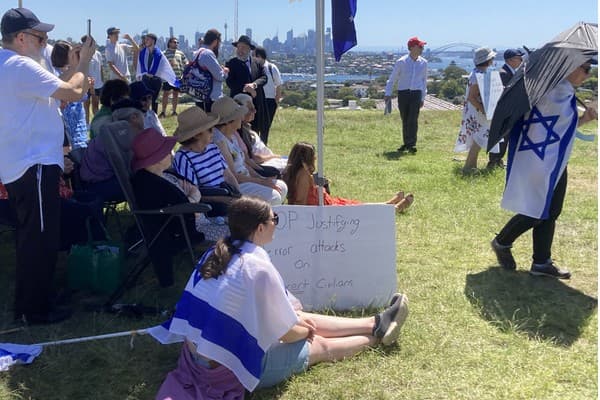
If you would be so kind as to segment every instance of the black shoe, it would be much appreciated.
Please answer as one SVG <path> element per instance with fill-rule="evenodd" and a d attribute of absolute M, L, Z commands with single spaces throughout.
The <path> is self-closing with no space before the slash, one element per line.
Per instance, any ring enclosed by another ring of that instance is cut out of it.
<path fill-rule="evenodd" d="M 554 277 L 560 279 L 570 279 L 571 274 L 568 270 L 557 267 L 551 259 L 544 264 L 538 264 L 532 263 L 532 265 L 529 274 L 536 276 L 543 276 Z"/>
<path fill-rule="evenodd" d="M 417 152 L 417 148 L 415 147 L 408 147 L 407 150 L 409 154 L 416 154 Z"/>
<path fill-rule="evenodd" d="M 505 165 L 502 159 L 498 160 L 489 161 L 486 168 L 489 170 L 497 168 L 504 169 L 505 167 Z"/>
<path fill-rule="evenodd" d="M 396 150 L 401 153 L 407 151 L 408 149 L 409 148 L 405 145 L 403 145 Z"/>
<path fill-rule="evenodd" d="M 173 111 L 171 115 L 172 116 L 177 116 L 178 115 L 177 112 Z"/>
<path fill-rule="evenodd" d="M 32 325 L 51 324 L 61 322 L 68 319 L 72 316 L 72 310 L 68 308 L 56 308 L 46 313 L 37 313 L 23 314 L 22 318 L 26 324 Z"/>
<path fill-rule="evenodd" d="M 500 245 L 497 241 L 495 237 L 491 242 L 491 246 L 495 253 L 499 264 L 503 268 L 509 270 L 516 270 L 516 263 L 511 251 L 511 246 L 506 246 Z"/>
<path fill-rule="evenodd" d="M 165 118 L 166 117 L 164 112 L 162 112 L 157 116 L 160 118 Z"/>

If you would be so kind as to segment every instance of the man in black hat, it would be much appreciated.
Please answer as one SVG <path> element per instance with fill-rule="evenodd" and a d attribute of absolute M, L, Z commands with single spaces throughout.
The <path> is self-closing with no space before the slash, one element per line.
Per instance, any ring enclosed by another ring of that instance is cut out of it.
<path fill-rule="evenodd" d="M 14 316 L 18 319 L 24 318 L 29 323 L 50 323 L 60 321 L 70 317 L 70 310 L 54 307 L 52 285 L 60 238 L 60 216 L 59 177 L 64 166 L 63 151 L 64 126 L 59 112 L 57 100 L 68 102 L 80 101 L 88 89 L 88 67 L 95 50 L 95 42 L 91 37 L 80 46 L 74 46 L 68 54 L 78 52 L 80 57 L 74 73 L 68 81 L 63 81 L 43 68 L 40 64 L 47 40 L 47 34 L 55 25 L 40 22 L 34 13 L 24 8 L 12 8 L 4 14 L 1 21 L 1 30 L 4 49 L 0 50 L 0 143 L 0 179 L 7 189 L 11 205 L 17 217 L 15 300 Z"/>
<path fill-rule="evenodd" d="M 517 69 L 522 65 L 524 53 L 521 49 L 507 49 L 504 53 L 504 57 L 505 63 L 499 72 L 502 84 L 506 87 L 514 75 Z M 504 168 L 504 164 L 503 159 L 506 152 L 508 140 L 506 139 L 499 143 L 499 153 L 489 153 L 489 160 L 487 166 L 488 169 L 497 168 Z"/>
<path fill-rule="evenodd" d="M 256 57 L 251 57 L 250 51 L 256 48 L 247 35 L 241 35 L 238 41 L 232 43 L 236 48 L 236 57 L 231 58 L 226 64 L 229 72 L 226 82 L 230 90 L 230 98 L 240 93 L 246 93 L 252 96 L 256 111 L 256 115 L 252 125 L 253 129 L 258 132 L 265 144 L 267 144 L 268 124 L 268 116 L 263 87 L 267 82 L 267 77 L 264 70 L 264 62 Z"/>

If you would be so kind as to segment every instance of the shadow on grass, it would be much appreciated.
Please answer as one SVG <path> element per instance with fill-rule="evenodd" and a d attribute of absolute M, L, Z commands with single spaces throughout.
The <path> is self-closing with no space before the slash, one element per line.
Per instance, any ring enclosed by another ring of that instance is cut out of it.
<path fill-rule="evenodd" d="M 497 173 L 504 173 L 502 169 L 498 169 L 478 168 L 472 170 L 468 172 L 463 171 L 463 165 L 457 165 L 455 164 L 452 169 L 454 175 L 461 179 L 469 179 L 486 178 Z"/>
<path fill-rule="evenodd" d="M 415 156 L 415 154 L 404 152 L 392 151 L 389 151 L 381 153 L 382 156 L 388 160 L 398 160 L 402 158 L 407 157 Z"/>
<path fill-rule="evenodd" d="M 483 318 L 503 331 L 514 331 L 524 333 L 529 337 L 547 340 L 561 346 L 570 346 L 577 340 L 597 306 L 597 299 L 586 295 L 561 281 L 550 278 L 532 277 L 527 271 L 506 271 L 499 267 L 492 267 L 485 271 L 467 275 L 464 293 L 474 307 L 479 310 Z"/>

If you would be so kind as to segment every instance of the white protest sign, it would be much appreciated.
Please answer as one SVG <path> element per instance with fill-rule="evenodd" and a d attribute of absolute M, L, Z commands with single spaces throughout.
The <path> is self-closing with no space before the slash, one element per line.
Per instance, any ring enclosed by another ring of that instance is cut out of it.
<path fill-rule="evenodd" d="M 273 242 L 265 246 L 274 264 L 282 276 L 287 290 L 295 295 L 302 303 L 306 310 L 319 310 L 327 308 L 338 310 L 345 310 L 353 308 L 376 307 L 387 305 L 397 286 L 396 271 L 395 208 L 390 205 L 371 205 L 341 206 L 277 206 L 272 208 L 280 217 Z"/>
<path fill-rule="evenodd" d="M 485 73 L 476 73 L 477 82 L 486 115 L 486 120 L 491 120 L 493 116 L 497 103 L 503 91 L 504 87 L 501 80 L 499 72 L 495 70 L 488 69 Z"/>

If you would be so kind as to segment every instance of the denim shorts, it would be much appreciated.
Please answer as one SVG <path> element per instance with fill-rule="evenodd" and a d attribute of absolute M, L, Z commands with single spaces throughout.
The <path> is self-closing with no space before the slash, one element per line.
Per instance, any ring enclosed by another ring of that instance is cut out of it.
<path fill-rule="evenodd" d="M 308 368 L 309 360 L 309 343 L 305 340 L 292 343 L 279 343 L 270 347 L 263 357 L 262 362 L 262 374 L 257 389 L 269 387 L 273 386 L 285 380 L 294 374 L 303 372 Z"/>

